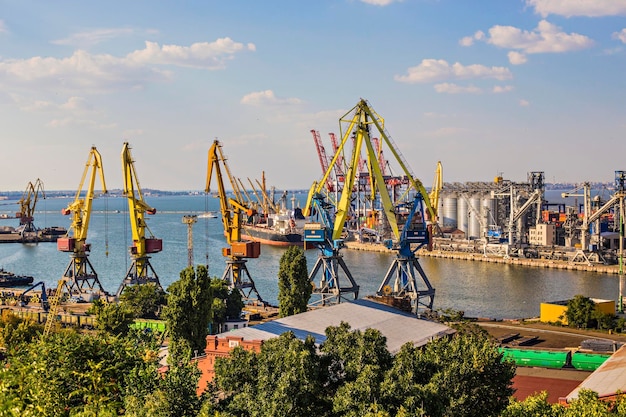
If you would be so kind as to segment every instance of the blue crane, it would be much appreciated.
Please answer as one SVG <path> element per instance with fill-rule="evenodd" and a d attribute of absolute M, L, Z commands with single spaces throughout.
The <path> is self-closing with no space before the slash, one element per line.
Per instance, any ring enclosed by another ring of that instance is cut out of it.
<path fill-rule="evenodd" d="M 309 275 L 310 280 L 313 286 L 313 295 L 320 297 L 309 304 L 313 305 L 337 303 L 348 293 L 354 293 L 354 299 L 358 298 L 359 288 L 346 265 L 340 252 L 344 242 L 341 236 L 334 236 L 335 223 L 337 219 L 335 212 L 336 206 L 329 202 L 321 192 L 315 191 L 317 184 L 313 185 L 309 197 L 310 222 L 305 224 L 303 237 L 306 247 L 317 247 L 320 252 L 319 256 Z M 341 270 L 349 282 L 349 286 L 342 286 Z M 322 273 L 319 282 L 315 283 L 317 273 Z"/>
<path fill-rule="evenodd" d="M 401 203 L 395 206 L 396 217 L 399 223 L 404 219 L 404 224 L 399 234 L 399 239 L 395 241 L 390 239 L 385 241 L 387 247 L 396 251 L 396 256 L 386 274 L 377 292 L 377 296 L 392 297 L 409 301 L 412 313 L 418 314 L 420 307 L 432 310 L 435 294 L 435 290 L 430 283 L 415 254 L 417 250 L 425 246 L 430 247 L 432 232 L 432 226 L 426 223 L 424 215 L 423 198 L 420 192 L 416 192 L 412 201 Z"/>

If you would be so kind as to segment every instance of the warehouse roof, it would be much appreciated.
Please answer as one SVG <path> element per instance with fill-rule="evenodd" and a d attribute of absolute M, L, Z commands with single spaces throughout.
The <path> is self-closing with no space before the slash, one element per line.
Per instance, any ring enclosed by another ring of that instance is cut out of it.
<path fill-rule="evenodd" d="M 567 402 L 570 402 L 578 397 L 580 390 L 584 389 L 597 392 L 600 398 L 614 396 L 620 393 L 626 392 L 626 356 L 626 344 L 620 348 L 600 366 L 576 388 L 566 397 Z"/>
<path fill-rule="evenodd" d="M 338 326 L 343 322 L 348 323 L 352 330 L 359 330 L 363 331 L 369 328 L 378 330 L 387 338 L 387 349 L 392 353 L 398 352 L 403 344 L 410 342 L 417 346 L 421 346 L 434 339 L 447 335 L 453 334 L 454 330 L 442 324 L 422 319 L 389 306 L 365 299 L 358 299 L 313 310 L 249 327 L 230 331 L 218 336 L 235 336 L 242 337 L 247 340 L 268 340 L 276 337 L 285 332 L 292 331 L 296 337 L 303 340 L 309 335 L 313 336 L 318 345 L 326 340 L 325 329 L 331 326 Z"/>

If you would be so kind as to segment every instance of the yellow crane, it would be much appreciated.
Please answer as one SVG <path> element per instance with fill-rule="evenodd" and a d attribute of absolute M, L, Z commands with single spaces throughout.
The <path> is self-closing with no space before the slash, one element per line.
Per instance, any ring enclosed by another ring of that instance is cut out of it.
<path fill-rule="evenodd" d="M 439 205 L 440 195 L 443 188 L 443 170 L 441 161 L 437 161 L 437 166 L 435 172 L 435 176 L 431 190 L 429 196 L 430 201 L 432 210 L 430 214 L 435 216 L 429 219 L 433 225 L 433 233 L 439 236 L 442 235 L 439 223 Z"/>
<path fill-rule="evenodd" d="M 36 228 L 33 223 L 34 219 L 34 213 L 40 193 L 44 199 L 45 197 L 43 182 L 38 178 L 35 183 L 29 182 L 26 189 L 18 203 L 20 206 L 20 211 L 16 213 L 16 218 L 18 218 L 20 222 L 19 228 L 22 235 L 26 232 L 36 232 Z"/>
<path fill-rule="evenodd" d="M 92 294 L 98 292 L 102 295 L 106 293 L 99 280 L 96 272 L 89 260 L 90 245 L 86 242 L 92 210 L 92 205 L 95 194 L 94 187 L 97 174 L 99 173 L 103 194 L 107 193 L 101 156 L 96 147 L 92 147 L 90 151 L 82 177 L 74 199 L 67 207 L 62 210 L 62 214 L 71 216 L 71 225 L 67 232 L 66 236 L 57 239 L 57 250 L 64 252 L 70 252 L 70 262 L 63 276 L 67 278 L 65 282 L 69 293 Z M 86 184 L 87 188 L 83 197 L 81 197 L 83 188 Z"/>
<path fill-rule="evenodd" d="M 157 210 L 146 203 L 137 176 L 129 144 L 125 141 L 121 154 L 124 186 L 123 193 L 128 202 L 131 229 L 133 242 L 130 251 L 132 263 L 116 294 L 118 297 L 127 285 L 140 285 L 149 284 L 161 287 L 158 277 L 149 261 L 151 253 L 156 253 L 162 251 L 162 239 L 155 238 L 145 222 L 145 214 L 154 215 Z M 146 238 L 146 231 L 150 234 Z"/>
<path fill-rule="evenodd" d="M 222 169 L 226 172 L 234 191 L 235 184 L 222 151 L 222 146 L 219 141 L 215 140 L 209 150 L 208 155 L 208 165 L 205 192 L 209 194 L 214 171 L 215 172 L 222 220 L 227 243 L 229 247 L 221 249 L 223 256 L 227 257 L 227 265 L 222 278 L 228 283 L 230 287 L 239 289 L 245 300 L 257 300 L 264 303 L 258 292 L 246 266 L 246 258 L 258 258 L 260 254 L 260 241 L 244 241 L 241 236 L 242 222 L 244 212 L 249 218 L 256 213 L 240 200 L 228 197 L 224 184 Z M 254 291 L 256 297 L 251 297 Z"/>

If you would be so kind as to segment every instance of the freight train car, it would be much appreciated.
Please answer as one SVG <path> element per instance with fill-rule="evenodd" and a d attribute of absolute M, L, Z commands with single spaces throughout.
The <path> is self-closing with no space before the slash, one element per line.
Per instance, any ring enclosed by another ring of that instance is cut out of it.
<path fill-rule="evenodd" d="M 559 369 L 565 367 L 571 363 L 571 351 L 555 351 L 533 350 L 525 349 L 499 348 L 500 352 L 503 353 L 503 360 L 513 360 L 518 366 L 537 367 Z"/>
<path fill-rule="evenodd" d="M 608 354 L 596 354 L 581 352 L 561 351 L 503 348 L 498 349 L 503 355 L 503 360 L 512 360 L 517 366 L 534 367 L 557 369 L 567 368 L 585 371 L 594 371 L 611 356 Z"/>

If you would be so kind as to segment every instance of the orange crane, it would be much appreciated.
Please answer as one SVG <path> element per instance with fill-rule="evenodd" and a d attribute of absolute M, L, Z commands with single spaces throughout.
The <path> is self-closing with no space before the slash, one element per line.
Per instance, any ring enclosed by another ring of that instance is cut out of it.
<path fill-rule="evenodd" d="M 342 151 L 338 157 L 334 167 L 336 174 L 338 182 L 343 182 L 345 173 L 345 163 Z M 330 132 L 329 135 L 333 149 L 333 153 L 337 153 L 339 146 L 335 133 Z"/>
<path fill-rule="evenodd" d="M 162 288 L 158 277 L 149 261 L 151 253 L 156 253 L 162 251 L 162 239 L 155 238 L 145 222 L 145 214 L 154 215 L 157 210 L 146 203 L 138 180 L 129 144 L 125 141 L 121 155 L 124 185 L 123 193 L 128 201 L 129 212 L 133 243 L 130 249 L 132 263 L 115 296 L 120 296 L 126 286 L 149 284 Z M 146 230 L 150 235 L 146 238 Z"/>
<path fill-rule="evenodd" d="M 22 197 L 18 202 L 20 206 L 20 211 L 16 213 L 16 218 L 20 219 L 20 225 L 18 228 L 22 235 L 26 232 L 36 232 L 36 228 L 33 223 L 36 204 L 40 194 L 41 194 L 45 200 L 45 195 L 43 183 L 39 178 L 34 182 L 36 183 L 29 182 L 25 191 Z"/>
<path fill-rule="evenodd" d="M 94 196 L 94 188 L 96 176 L 99 172 L 103 194 L 107 193 L 101 156 L 96 147 L 92 147 L 89 154 L 85 168 L 74 199 L 61 213 L 65 215 L 71 215 L 72 223 L 65 236 L 57 239 L 57 250 L 70 253 L 71 260 L 64 274 L 65 280 L 69 293 L 87 294 L 106 293 L 99 280 L 96 272 L 89 260 L 90 245 L 86 243 Z M 87 190 L 81 199 L 82 190 L 86 183 Z"/>
<path fill-rule="evenodd" d="M 243 216 L 244 212 L 250 218 L 256 213 L 243 202 L 233 198 L 229 198 L 225 189 L 222 172 L 222 167 L 227 174 L 233 190 L 235 181 L 231 174 L 222 151 L 222 146 L 219 141 L 215 139 L 208 153 L 208 165 L 205 192 L 210 193 L 213 172 L 215 171 L 220 202 L 221 215 L 227 243 L 229 247 L 221 249 L 223 256 L 227 257 L 226 266 L 222 279 L 228 283 L 230 287 L 239 289 L 244 299 L 248 301 L 255 299 L 265 304 L 257 290 L 246 266 L 246 258 L 258 258 L 260 254 L 260 242 L 243 240 L 241 234 Z M 253 291 L 256 297 L 252 297 Z"/>
<path fill-rule="evenodd" d="M 321 167 L 323 172 L 328 171 L 329 165 L 329 160 L 324 147 L 322 143 L 321 138 L 319 132 L 315 130 L 311 130 L 320 162 Z M 328 191 L 333 192 L 335 188 L 331 177 L 329 176 L 327 177 L 326 186 Z"/>

